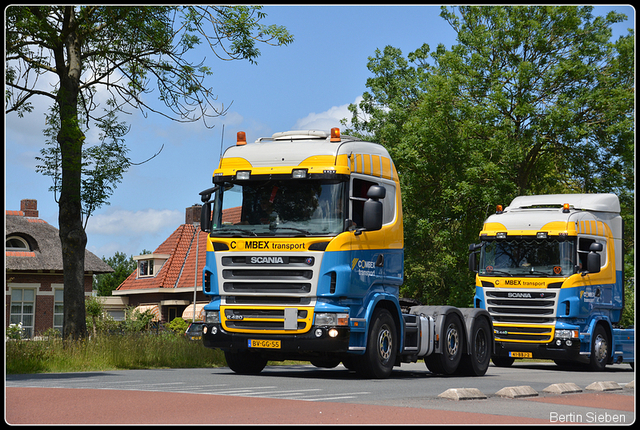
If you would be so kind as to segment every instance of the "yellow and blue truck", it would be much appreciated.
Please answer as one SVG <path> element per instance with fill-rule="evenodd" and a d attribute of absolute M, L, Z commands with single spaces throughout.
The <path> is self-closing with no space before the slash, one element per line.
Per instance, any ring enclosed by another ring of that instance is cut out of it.
<path fill-rule="evenodd" d="M 556 194 L 516 197 L 505 209 L 498 204 L 496 212 L 487 218 L 479 235 L 480 243 L 470 245 L 469 268 L 477 273 L 474 306 L 488 311 L 492 317 L 495 342 L 493 361 L 497 366 L 510 366 L 516 359 L 529 358 L 550 359 L 561 365 L 581 364 L 600 372 L 607 364 L 626 363 L 634 366 L 634 329 L 619 327 L 624 301 L 623 225 L 618 197 L 614 194 Z"/>
<path fill-rule="evenodd" d="M 289 359 L 309 361 L 317 367 L 332 368 L 341 364 L 367 378 L 388 378 L 394 366 L 423 359 L 431 372 L 445 374 L 485 375 L 494 348 L 492 323 L 488 311 L 481 309 L 461 309 L 449 306 L 424 306 L 403 302 L 398 295 L 403 282 L 404 246 L 401 192 L 397 170 L 384 146 L 340 134 L 335 127 L 331 132 L 310 130 L 281 132 L 248 144 L 244 132 L 239 132 L 236 144 L 226 150 L 213 174 L 213 187 L 200 193 L 203 202 L 201 228 L 208 232 L 206 266 L 203 271 L 203 290 L 212 299 L 205 307 L 204 346 L 223 350 L 228 366 L 238 374 L 258 374 L 268 362 Z"/>

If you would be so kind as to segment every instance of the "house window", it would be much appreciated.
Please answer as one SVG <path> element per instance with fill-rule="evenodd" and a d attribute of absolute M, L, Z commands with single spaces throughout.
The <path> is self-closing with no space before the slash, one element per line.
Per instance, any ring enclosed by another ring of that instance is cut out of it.
<path fill-rule="evenodd" d="M 137 262 L 137 278 L 146 277 L 154 277 L 159 273 L 163 266 L 170 256 L 166 254 L 143 254 L 132 258 Z"/>
<path fill-rule="evenodd" d="M 63 329 L 64 309 L 63 297 L 64 293 L 64 289 L 54 289 L 54 298 L 53 321 L 53 328 L 57 330 L 61 333 Z"/>
<path fill-rule="evenodd" d="M 23 335 L 24 338 L 30 338 L 33 336 L 34 322 L 35 296 L 35 290 L 31 289 L 12 289 L 11 294 L 10 324 L 22 323 Z"/>
<path fill-rule="evenodd" d="M 9 251 L 31 251 L 31 250 L 27 242 L 24 238 L 17 236 L 11 236 L 6 239 L 6 250 Z"/>
<path fill-rule="evenodd" d="M 153 276 L 154 274 L 154 261 L 152 260 L 143 260 L 138 262 L 139 271 L 139 275 L 140 277 L 149 276 Z"/>

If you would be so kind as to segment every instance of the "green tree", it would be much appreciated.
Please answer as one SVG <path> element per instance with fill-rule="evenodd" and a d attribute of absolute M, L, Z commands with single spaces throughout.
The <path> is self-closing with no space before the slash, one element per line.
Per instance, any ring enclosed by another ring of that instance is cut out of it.
<path fill-rule="evenodd" d="M 471 305 L 473 279 L 466 268 L 467 244 L 475 242 L 483 221 L 497 203 L 508 204 L 515 195 L 569 192 L 617 192 L 627 213 L 633 210 L 634 96 L 633 34 L 612 42 L 610 25 L 625 18 L 613 12 L 604 17 L 593 17 L 591 7 L 503 6 L 443 8 L 441 15 L 457 33 L 457 43 L 449 50 L 442 45 L 432 52 L 427 44 L 405 57 L 393 46 L 376 52 L 367 65 L 374 76 L 366 81 L 368 90 L 359 106 L 351 106 L 353 132 L 385 145 L 394 159 L 402 182 L 405 226 L 406 279 L 403 294 L 431 304 Z"/>
<path fill-rule="evenodd" d="M 287 45 L 294 40 L 284 27 L 259 23 L 267 16 L 258 7 L 248 6 L 133 7 L 89 6 L 9 6 L 5 12 L 6 113 L 14 112 L 21 116 L 32 111 L 32 97 L 43 96 L 54 102 L 59 125 L 56 138 L 61 168 L 59 206 L 59 223 L 64 273 L 64 338 L 86 337 L 86 328 L 83 285 L 85 248 L 87 240 L 82 220 L 83 208 L 82 176 L 86 153 L 83 149 L 85 137 L 81 124 L 81 118 L 99 121 L 107 116 L 96 115 L 97 104 L 94 96 L 98 87 L 106 88 L 110 98 L 106 105 L 109 112 L 122 112 L 126 109 L 138 109 L 144 113 L 153 112 L 178 121 L 199 121 L 223 114 L 226 110 L 215 105 L 216 98 L 211 88 L 205 85 L 206 77 L 212 74 L 210 66 L 189 61 L 190 50 L 204 42 L 217 57 L 224 60 L 245 59 L 254 63 L 260 54 L 257 44 L 262 42 L 277 45 Z M 164 108 L 154 108 L 147 97 L 154 84 L 157 88 L 159 98 Z M 56 85 L 52 88 L 41 88 L 38 84 L 44 74 Z"/>
<path fill-rule="evenodd" d="M 102 258 L 108 265 L 114 269 L 114 272 L 94 276 L 94 289 L 98 291 L 98 296 L 110 296 L 115 289 L 135 271 L 137 267 L 137 263 L 133 260 L 133 256 L 127 257 L 125 253 L 117 252 L 112 257 L 106 258 Z M 148 251 L 143 251 L 143 254 L 151 252 Z"/>

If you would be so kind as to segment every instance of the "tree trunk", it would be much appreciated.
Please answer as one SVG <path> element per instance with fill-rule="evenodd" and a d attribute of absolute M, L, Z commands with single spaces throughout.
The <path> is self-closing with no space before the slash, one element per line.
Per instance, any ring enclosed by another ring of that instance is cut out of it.
<path fill-rule="evenodd" d="M 61 124 L 57 139 L 60 146 L 62 166 L 62 182 L 59 203 L 59 234 L 62 246 L 64 293 L 64 307 L 63 338 L 77 339 L 86 337 L 87 331 L 85 316 L 84 285 L 84 273 L 85 251 L 87 240 L 82 221 L 81 184 L 83 134 L 79 127 L 77 109 L 81 69 L 80 56 L 80 42 L 77 38 L 74 30 L 75 20 L 73 7 L 67 7 L 65 11 L 65 21 L 69 30 L 61 48 L 56 54 L 56 66 L 60 80 L 60 86 L 57 98 Z M 63 54 L 62 50 L 66 48 L 66 62 Z"/>

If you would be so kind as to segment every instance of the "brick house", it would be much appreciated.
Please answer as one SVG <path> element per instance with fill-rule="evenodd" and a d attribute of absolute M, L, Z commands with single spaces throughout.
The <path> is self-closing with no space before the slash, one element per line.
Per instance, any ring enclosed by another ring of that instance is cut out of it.
<path fill-rule="evenodd" d="M 206 262 L 206 243 L 207 233 L 199 229 L 201 205 L 195 205 L 186 209 L 185 223 L 181 225 L 152 253 L 133 257 L 137 264 L 137 268 L 117 289 L 112 292 L 113 296 L 127 297 L 129 306 L 138 308 L 142 311 L 151 310 L 156 316 L 155 320 L 168 324 L 175 318 L 193 319 L 194 292 L 196 307 L 196 320 L 202 319 L 201 312 L 203 307 L 208 301 L 203 293 L 202 282 L 202 271 Z"/>
<path fill-rule="evenodd" d="M 23 199 L 20 211 L 10 210 L 5 211 L 5 263 L 6 325 L 22 322 L 25 337 L 32 337 L 51 328 L 62 330 L 63 312 L 63 271 L 62 250 L 59 235 L 59 230 L 38 217 L 37 200 Z M 85 266 L 84 287 L 85 295 L 91 295 L 92 289 L 93 275 L 113 272 L 112 268 L 97 256 L 85 250 Z"/>

